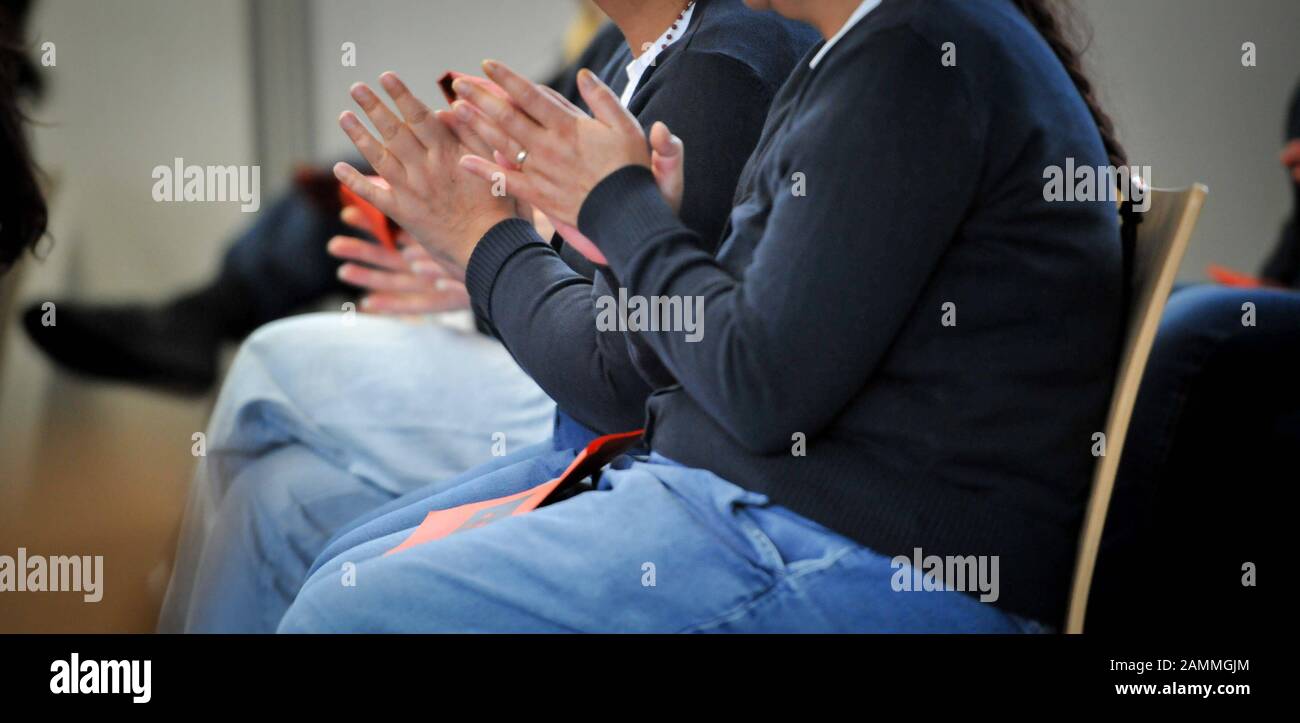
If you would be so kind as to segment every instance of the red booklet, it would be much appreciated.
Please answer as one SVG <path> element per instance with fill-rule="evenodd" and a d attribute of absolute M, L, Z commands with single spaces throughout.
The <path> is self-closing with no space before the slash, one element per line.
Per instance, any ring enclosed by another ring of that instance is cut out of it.
<path fill-rule="evenodd" d="M 617 457 L 632 449 L 642 437 L 643 429 L 632 432 L 601 437 L 594 440 L 580 452 L 567 469 L 558 477 L 523 492 L 443 510 L 431 511 L 413 533 L 399 545 L 384 554 L 389 555 L 466 530 L 482 527 L 508 517 L 524 515 L 536 509 L 557 495 L 598 472 Z"/>
<path fill-rule="evenodd" d="M 384 246 L 391 250 L 397 250 L 396 238 L 400 228 L 379 209 L 363 199 L 346 186 L 340 183 L 338 187 L 340 200 L 344 207 L 351 206 L 357 208 L 365 217 L 374 237 Z"/>

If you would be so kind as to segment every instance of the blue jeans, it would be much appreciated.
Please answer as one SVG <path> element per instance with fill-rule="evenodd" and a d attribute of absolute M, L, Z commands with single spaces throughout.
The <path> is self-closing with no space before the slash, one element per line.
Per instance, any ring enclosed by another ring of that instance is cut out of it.
<path fill-rule="evenodd" d="M 423 488 L 446 489 L 456 475 L 483 463 L 505 464 L 547 437 L 555 406 L 497 342 L 477 333 L 426 320 L 416 322 L 362 315 L 316 314 L 277 322 L 258 331 L 247 341 L 228 375 L 206 434 L 206 454 L 199 458 L 179 543 L 176 562 L 158 626 L 164 632 L 272 632 L 306 575 L 307 569 L 335 533 L 350 521 L 410 491 Z"/>
<path fill-rule="evenodd" d="M 900 571 L 889 559 L 710 473 L 684 467 L 657 455 L 638 460 L 623 457 L 605 472 L 597 489 L 516 517 L 385 556 L 414 530 L 428 512 L 522 491 L 559 474 L 574 456 L 564 449 L 479 473 L 447 492 L 418 500 L 355 528 L 329 546 L 280 624 L 280 632 L 1027 632 L 1042 630 L 958 591 L 901 592 L 891 584 Z"/>
<path fill-rule="evenodd" d="M 580 450 L 599 435 L 560 410 L 556 410 L 551 439 L 476 468 L 450 479 L 421 487 L 353 519 L 339 531 L 324 549 L 310 572 L 315 572 L 321 562 L 369 540 L 418 524 L 429 510 L 439 509 L 512 494 L 528 488 L 519 484 L 540 475 L 539 482 L 550 479 L 548 473 L 566 467 Z M 494 477 L 494 481 L 485 481 L 486 477 L 497 470 L 526 462 L 532 463 L 525 474 L 520 466 L 511 476 Z"/>

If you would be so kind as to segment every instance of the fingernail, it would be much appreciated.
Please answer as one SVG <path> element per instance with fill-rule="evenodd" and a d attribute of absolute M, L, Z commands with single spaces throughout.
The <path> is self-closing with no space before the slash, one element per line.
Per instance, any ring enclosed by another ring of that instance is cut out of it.
<path fill-rule="evenodd" d="M 357 130 L 360 126 L 359 121 L 351 114 L 345 114 L 340 117 L 340 124 L 345 130 L 350 131 Z"/>
<path fill-rule="evenodd" d="M 462 79 L 458 79 L 453 82 L 453 89 L 457 95 L 463 96 L 472 95 L 478 90 L 474 84 Z"/>
<path fill-rule="evenodd" d="M 473 118 L 473 112 L 467 103 L 458 100 L 453 109 L 457 117 L 464 121 L 471 121 Z"/>
<path fill-rule="evenodd" d="M 595 85 L 594 81 L 596 76 L 588 69 L 584 68 L 579 72 L 578 79 L 579 83 L 585 88 L 590 89 Z"/>
<path fill-rule="evenodd" d="M 369 89 L 364 85 L 359 83 L 351 87 L 351 95 L 358 103 L 364 103 L 374 96 Z"/>
<path fill-rule="evenodd" d="M 489 73 L 496 73 L 500 68 L 499 62 L 489 59 L 483 61 L 482 66 Z"/>

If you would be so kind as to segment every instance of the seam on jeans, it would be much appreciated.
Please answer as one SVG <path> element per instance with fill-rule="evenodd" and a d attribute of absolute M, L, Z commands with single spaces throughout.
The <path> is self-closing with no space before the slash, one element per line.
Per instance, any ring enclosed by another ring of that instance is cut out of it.
<path fill-rule="evenodd" d="M 862 548 L 844 547 L 817 561 L 800 561 L 808 564 L 775 579 L 772 584 L 761 590 L 752 598 L 719 615 L 699 623 L 687 626 L 677 631 L 682 634 L 706 631 L 739 619 L 773 599 L 784 583 L 793 582 L 824 571 L 841 563 L 850 554 Z"/>
<path fill-rule="evenodd" d="M 733 512 L 736 516 L 738 524 L 755 547 L 763 563 L 771 567 L 778 577 L 783 577 L 787 572 L 788 566 L 776 545 L 771 539 L 761 528 L 751 514 L 751 507 L 738 502 L 733 504 Z"/>
<path fill-rule="evenodd" d="M 672 498 L 698 526 L 703 529 L 723 546 L 751 567 L 772 580 L 773 584 L 782 577 L 782 569 L 772 570 L 765 566 L 766 560 L 762 559 L 756 561 L 746 554 L 744 550 L 726 535 L 720 534 L 715 530 L 715 526 L 702 516 L 673 486 L 666 483 L 652 472 L 646 471 L 649 477 L 666 490 Z M 745 537 L 750 541 L 750 551 L 755 552 L 762 558 L 762 551 L 754 550 L 752 540 L 746 533 Z M 740 518 L 734 502 L 730 506 L 732 514 Z"/>
<path fill-rule="evenodd" d="M 269 600 L 278 592 L 282 592 L 271 573 L 271 568 L 265 551 L 266 545 L 258 520 L 251 514 L 246 522 L 250 528 L 252 540 L 252 548 L 257 560 L 257 569 L 253 577 L 257 586 L 257 600 Z M 274 630 L 278 625 L 278 621 L 270 621 L 266 615 L 266 607 L 262 605 L 262 609 L 258 611 L 257 616 L 263 623 L 270 623 L 270 629 Z M 289 595 L 288 599 L 292 605 L 294 595 Z"/>

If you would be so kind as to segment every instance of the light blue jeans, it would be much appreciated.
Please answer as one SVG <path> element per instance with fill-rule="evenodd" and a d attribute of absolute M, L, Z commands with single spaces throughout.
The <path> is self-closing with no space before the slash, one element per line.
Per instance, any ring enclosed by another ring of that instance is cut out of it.
<path fill-rule="evenodd" d="M 336 531 L 350 521 L 404 494 L 488 462 L 508 462 L 508 454 L 548 439 L 555 405 L 517 365 L 500 344 L 462 325 L 428 320 L 413 321 L 333 313 L 292 318 L 263 327 L 245 343 L 227 377 L 209 425 L 192 486 L 173 573 L 158 626 L 162 632 L 271 632 L 295 595 L 310 565 Z"/>
<path fill-rule="evenodd" d="M 1036 632 L 1043 629 L 957 591 L 901 592 L 891 584 L 898 570 L 887 558 L 711 473 L 681 466 L 658 455 L 636 460 L 625 457 L 604 473 L 597 490 L 524 514 L 385 556 L 408 537 L 428 512 L 520 492 L 555 476 L 574 458 L 573 450 L 548 452 L 463 475 L 452 489 L 429 497 L 416 494 L 342 533 L 326 549 L 279 626 L 281 632 Z"/>

